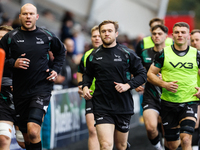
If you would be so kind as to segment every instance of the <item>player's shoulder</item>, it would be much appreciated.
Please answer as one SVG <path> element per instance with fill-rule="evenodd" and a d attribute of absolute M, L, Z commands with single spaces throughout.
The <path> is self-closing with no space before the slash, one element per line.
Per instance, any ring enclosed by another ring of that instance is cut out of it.
<path fill-rule="evenodd" d="M 39 27 L 37 27 L 39 32 L 41 32 L 45 34 L 50 38 L 50 37 L 53 38 L 51 37 L 56 37 L 54 33 L 49 30 L 45 28 Z"/>

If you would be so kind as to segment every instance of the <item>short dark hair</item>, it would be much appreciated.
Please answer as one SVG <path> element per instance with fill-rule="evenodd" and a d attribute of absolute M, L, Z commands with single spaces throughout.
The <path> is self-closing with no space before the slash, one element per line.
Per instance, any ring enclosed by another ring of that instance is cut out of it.
<path fill-rule="evenodd" d="M 1 32 L 3 30 L 4 31 L 8 31 L 8 32 L 13 30 L 14 29 L 10 26 L 6 25 L 1 25 L 0 28 Z"/>
<path fill-rule="evenodd" d="M 190 26 L 185 22 L 178 22 L 174 24 L 173 29 L 176 27 L 185 27 L 189 29 L 190 31 Z"/>
<path fill-rule="evenodd" d="M 154 25 L 156 26 L 152 27 L 151 32 L 152 32 L 158 28 L 160 28 L 164 33 L 168 34 L 168 28 L 166 26 L 162 25 Z"/>
<path fill-rule="evenodd" d="M 116 21 L 109 20 L 105 20 L 100 24 L 99 25 L 99 31 L 100 31 L 101 26 L 107 24 L 111 23 L 112 24 L 113 24 L 115 28 L 115 32 L 117 32 L 119 27 L 118 22 Z"/>
<path fill-rule="evenodd" d="M 200 29 L 194 29 L 191 31 L 191 35 L 193 35 L 195 33 L 200 33 Z"/>
<path fill-rule="evenodd" d="M 152 23 L 156 22 L 160 22 L 163 26 L 164 24 L 164 20 L 160 18 L 156 18 L 158 17 L 151 19 L 149 23 L 150 28 L 151 27 Z"/>

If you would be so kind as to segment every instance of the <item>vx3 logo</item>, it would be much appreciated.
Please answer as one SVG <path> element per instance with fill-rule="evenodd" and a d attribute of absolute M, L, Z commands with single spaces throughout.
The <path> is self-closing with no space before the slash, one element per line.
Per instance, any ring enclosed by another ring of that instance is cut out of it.
<path fill-rule="evenodd" d="M 181 63 L 183 62 L 179 62 L 176 64 L 171 63 L 173 62 L 168 62 L 175 68 L 182 68 L 183 67 L 187 69 L 192 69 L 193 67 L 193 63 L 187 62 Z"/>

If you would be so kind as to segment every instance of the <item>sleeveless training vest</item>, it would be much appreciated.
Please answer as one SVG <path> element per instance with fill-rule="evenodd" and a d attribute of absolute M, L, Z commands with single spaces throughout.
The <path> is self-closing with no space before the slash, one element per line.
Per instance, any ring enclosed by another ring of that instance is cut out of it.
<path fill-rule="evenodd" d="M 155 46 L 154 45 L 152 38 L 150 37 L 152 36 L 149 36 L 144 38 L 143 37 L 144 49 L 150 48 Z M 168 46 L 172 45 L 173 44 L 173 40 L 171 38 L 167 38 L 165 41 L 165 45 Z"/>
<path fill-rule="evenodd" d="M 176 81 L 177 81 L 178 87 L 177 92 L 175 93 L 168 91 L 164 88 L 162 88 L 162 92 L 161 99 L 171 102 L 177 103 L 181 103 L 193 101 L 199 101 L 199 100 L 196 96 L 192 96 L 198 91 L 194 88 L 198 86 L 197 83 L 198 70 L 197 59 L 197 49 L 190 47 L 189 46 L 189 50 L 185 56 L 179 56 L 174 53 L 171 47 L 172 46 L 168 46 L 164 48 L 164 63 L 162 69 L 161 67 L 161 72 L 163 80 L 167 82 Z"/>
<path fill-rule="evenodd" d="M 85 53 L 84 58 L 84 67 L 86 67 L 86 63 L 87 57 L 91 54 L 94 49 L 91 49 Z M 96 79 L 94 77 L 91 87 L 90 85 L 90 90 L 94 91 L 93 92 L 89 94 L 93 95 L 95 88 L 95 83 Z"/>

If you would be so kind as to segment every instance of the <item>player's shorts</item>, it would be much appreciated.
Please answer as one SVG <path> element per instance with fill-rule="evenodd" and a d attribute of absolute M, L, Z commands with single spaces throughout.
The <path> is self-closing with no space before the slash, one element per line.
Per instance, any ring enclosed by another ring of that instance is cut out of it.
<path fill-rule="evenodd" d="M 154 99 L 148 99 L 143 97 L 143 100 L 142 105 L 143 111 L 148 109 L 152 109 L 156 111 L 156 113 L 157 111 L 159 115 L 161 110 L 161 105 L 159 101 Z"/>
<path fill-rule="evenodd" d="M 198 102 L 179 103 L 173 103 L 162 100 L 161 103 L 161 116 L 164 129 L 169 129 L 178 126 L 180 121 L 184 118 L 187 117 L 195 117 L 193 118 L 197 119 L 197 110 Z"/>
<path fill-rule="evenodd" d="M 44 113 L 40 115 L 42 115 L 46 113 L 50 100 L 51 95 L 49 94 L 42 94 L 28 98 L 18 99 L 14 99 L 15 104 L 16 116 L 18 121 L 18 125 L 20 129 L 23 133 L 26 133 L 27 131 L 27 123 L 29 116 L 29 112 L 30 108 L 37 108 L 43 110 L 44 112 Z"/>
<path fill-rule="evenodd" d="M 0 99 L 0 121 L 10 121 L 14 123 L 16 126 L 17 124 L 16 114 L 15 112 L 13 103 L 12 105 L 7 103 L 5 100 Z"/>
<path fill-rule="evenodd" d="M 113 124 L 115 125 L 115 129 L 121 132 L 125 133 L 129 131 L 130 127 L 130 120 L 132 115 L 128 114 L 116 114 L 100 113 L 96 113 L 94 114 L 95 120 L 95 126 L 99 124 Z"/>
<path fill-rule="evenodd" d="M 92 99 L 88 100 L 84 100 L 86 101 L 85 106 L 85 115 L 90 114 L 88 113 L 93 113 L 93 106 Z"/>

